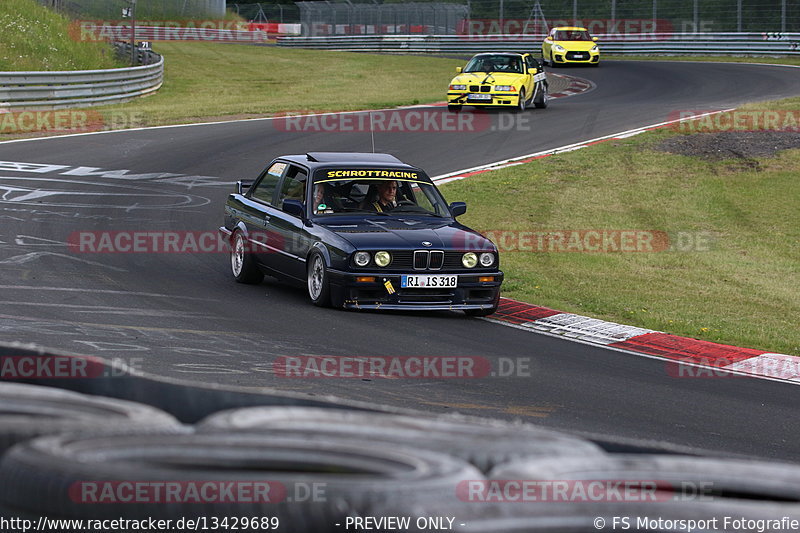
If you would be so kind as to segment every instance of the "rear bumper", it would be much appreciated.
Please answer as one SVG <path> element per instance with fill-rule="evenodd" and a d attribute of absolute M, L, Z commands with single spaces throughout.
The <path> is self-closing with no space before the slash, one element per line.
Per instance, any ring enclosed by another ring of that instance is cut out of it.
<path fill-rule="evenodd" d="M 459 279 L 456 288 L 401 289 L 401 274 L 371 273 L 352 273 L 328 269 L 328 273 L 334 302 L 341 302 L 343 307 L 353 309 L 438 310 L 475 310 L 495 308 L 499 303 L 500 288 L 505 275 L 500 271 L 472 274 L 436 272 L 443 275 L 457 275 Z M 356 277 L 375 277 L 375 282 L 358 282 Z M 494 281 L 479 281 L 478 277 L 492 277 Z M 388 281 L 391 285 L 391 289 L 384 284 Z"/>

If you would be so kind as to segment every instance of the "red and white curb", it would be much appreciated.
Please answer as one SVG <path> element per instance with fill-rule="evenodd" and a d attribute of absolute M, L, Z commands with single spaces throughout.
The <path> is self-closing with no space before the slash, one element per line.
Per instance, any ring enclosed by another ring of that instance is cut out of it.
<path fill-rule="evenodd" d="M 743 375 L 800 383 L 800 357 L 720 344 L 601 320 L 570 313 L 566 313 L 502 297 L 497 313 L 486 319 L 493 322 L 571 339 L 663 359 L 675 362 L 668 369 L 669 374 L 678 377 L 721 377 L 725 375 Z M 681 371 L 677 363 L 691 365 L 711 370 L 705 373 L 697 371 Z"/>

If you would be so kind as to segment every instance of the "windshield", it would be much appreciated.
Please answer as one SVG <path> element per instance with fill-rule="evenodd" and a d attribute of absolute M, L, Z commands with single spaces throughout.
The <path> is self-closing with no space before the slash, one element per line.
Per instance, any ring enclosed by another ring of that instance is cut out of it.
<path fill-rule="evenodd" d="M 562 30 L 556 32 L 555 39 L 557 41 L 593 41 L 587 30 Z"/>
<path fill-rule="evenodd" d="M 312 214 L 319 216 L 325 216 L 358 213 L 372 213 L 385 215 L 399 213 L 443 217 L 450 215 L 445 201 L 434 185 L 421 179 L 421 173 L 414 171 L 380 170 L 359 169 L 357 170 L 323 170 L 315 178 L 312 190 Z M 355 175 L 356 179 L 345 179 Z"/>
<path fill-rule="evenodd" d="M 488 55 L 480 55 L 472 58 L 463 71 L 467 73 L 472 72 L 498 72 L 523 73 L 521 57 L 512 55 L 492 54 Z"/>

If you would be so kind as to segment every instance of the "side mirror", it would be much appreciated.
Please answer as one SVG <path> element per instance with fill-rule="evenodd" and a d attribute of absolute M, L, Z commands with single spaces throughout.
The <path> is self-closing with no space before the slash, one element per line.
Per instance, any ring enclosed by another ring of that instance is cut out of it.
<path fill-rule="evenodd" d="M 461 72 L 462 74 L 463 68 L 459 66 L 460 67 L 456 67 L 456 73 L 460 74 Z"/>
<path fill-rule="evenodd" d="M 598 37 L 592 37 L 592 41 L 596 41 L 594 42 L 598 41 Z"/>
<path fill-rule="evenodd" d="M 304 205 L 301 201 L 292 199 L 285 199 L 282 203 L 282 210 L 288 214 L 299 218 L 304 219 L 305 217 L 305 209 Z"/>
<path fill-rule="evenodd" d="M 235 192 L 241 195 L 252 186 L 254 180 L 240 180 L 236 182 L 236 187 Z"/>
<path fill-rule="evenodd" d="M 450 204 L 449 208 L 453 216 L 453 217 L 457 217 L 466 213 L 467 209 L 467 206 L 465 202 L 454 202 Z"/>

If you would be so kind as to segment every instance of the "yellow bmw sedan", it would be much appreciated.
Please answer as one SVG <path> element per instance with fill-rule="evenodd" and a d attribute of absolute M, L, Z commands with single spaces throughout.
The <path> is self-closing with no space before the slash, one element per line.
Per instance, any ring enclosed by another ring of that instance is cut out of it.
<path fill-rule="evenodd" d="M 455 68 L 458 74 L 450 83 L 447 94 L 448 110 L 457 112 L 465 105 L 480 107 L 505 107 L 523 112 L 527 107 L 546 108 L 548 100 L 548 84 L 546 75 L 542 66 L 530 53 L 490 52 L 475 55 L 465 66 Z"/>
<path fill-rule="evenodd" d="M 581 27 L 554 27 L 542 43 L 542 56 L 545 62 L 553 67 L 568 64 L 588 64 L 599 67 L 600 51 L 596 42 L 598 37 L 591 37 L 588 31 Z"/>

